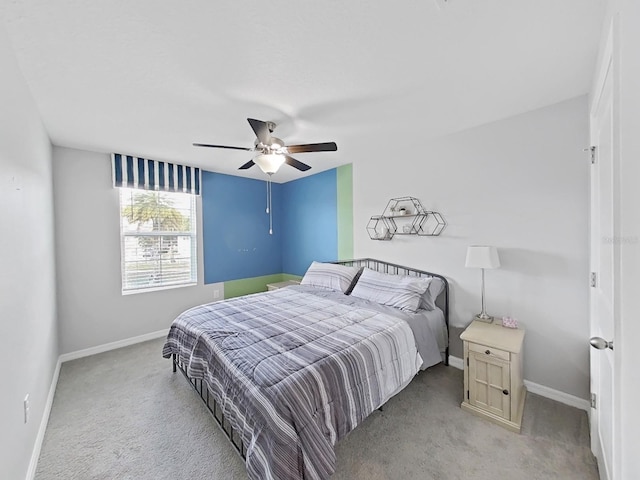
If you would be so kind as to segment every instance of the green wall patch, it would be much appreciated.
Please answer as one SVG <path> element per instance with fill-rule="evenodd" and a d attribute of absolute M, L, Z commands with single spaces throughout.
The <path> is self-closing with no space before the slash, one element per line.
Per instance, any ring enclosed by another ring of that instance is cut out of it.
<path fill-rule="evenodd" d="M 224 282 L 224 298 L 226 299 L 239 296 L 266 291 L 267 289 L 266 284 L 279 282 L 290 279 L 288 278 L 285 279 L 282 273 L 277 274 L 255 277 L 229 281 Z"/>
<path fill-rule="evenodd" d="M 337 224 L 338 230 L 338 260 L 345 260 L 352 259 L 354 254 L 353 239 L 353 171 L 352 164 L 337 167 Z"/>

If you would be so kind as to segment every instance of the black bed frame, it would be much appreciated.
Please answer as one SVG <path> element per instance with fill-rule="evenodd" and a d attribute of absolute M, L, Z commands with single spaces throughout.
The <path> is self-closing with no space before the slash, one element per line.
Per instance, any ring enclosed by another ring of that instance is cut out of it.
<path fill-rule="evenodd" d="M 225 418 L 220 407 L 212 394 L 210 394 L 206 381 L 199 379 L 190 378 L 186 372 L 186 367 L 180 361 L 176 354 L 172 354 L 173 373 L 178 368 L 184 376 L 198 394 L 205 405 L 219 426 L 231 442 L 243 459 L 246 459 L 246 450 L 239 434 L 233 428 L 229 422 L 225 422 Z"/>
<path fill-rule="evenodd" d="M 218 425 L 229 439 L 243 459 L 246 459 L 246 449 L 238 433 L 225 418 L 222 411 L 214 397 L 209 391 L 206 380 L 189 378 L 186 372 L 186 368 L 180 361 L 176 354 L 172 354 L 172 367 L 174 374 L 178 368 L 200 397 L 206 407 L 212 415 Z M 448 332 L 449 328 L 449 285 L 447 279 L 441 275 L 369 258 L 332 262 L 337 264 L 360 267 L 366 267 L 379 272 L 401 275 L 416 276 L 420 277 L 425 276 L 437 277 L 443 280 L 445 287 L 443 291 L 436 300 L 436 305 L 443 310 Z M 449 366 L 449 348 L 447 343 L 444 364 Z"/>

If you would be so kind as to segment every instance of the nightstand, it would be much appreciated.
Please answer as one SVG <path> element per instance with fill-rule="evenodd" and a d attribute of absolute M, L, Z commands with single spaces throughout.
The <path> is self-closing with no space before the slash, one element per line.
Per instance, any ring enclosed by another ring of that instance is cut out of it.
<path fill-rule="evenodd" d="M 277 290 L 277 289 L 292 285 L 299 285 L 301 281 L 293 280 L 289 280 L 287 281 L 279 282 L 268 284 L 266 285 L 268 290 L 268 291 Z"/>
<path fill-rule="evenodd" d="M 522 373 L 522 347 L 525 334 L 524 330 L 507 328 L 498 323 L 494 324 L 477 321 L 473 321 L 459 337 L 463 340 L 464 352 L 464 399 L 460 408 L 485 418 L 515 432 L 520 433 L 526 393 Z"/>

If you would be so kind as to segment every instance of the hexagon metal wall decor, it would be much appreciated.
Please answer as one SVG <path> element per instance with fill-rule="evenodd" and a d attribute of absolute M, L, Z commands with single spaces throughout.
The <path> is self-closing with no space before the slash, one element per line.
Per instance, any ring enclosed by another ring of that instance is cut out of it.
<path fill-rule="evenodd" d="M 370 239 L 375 240 L 391 240 L 395 233 L 396 227 L 392 220 L 383 216 L 372 216 L 367 225 L 367 229 Z"/>
<path fill-rule="evenodd" d="M 446 226 L 446 222 L 440 212 L 427 211 L 416 197 L 407 196 L 389 199 L 382 215 L 372 216 L 367 225 L 367 230 L 371 240 L 390 240 L 396 235 L 439 236 Z"/>
<path fill-rule="evenodd" d="M 441 214 L 437 212 L 429 211 L 430 212 L 425 212 L 425 214 L 421 221 L 420 227 L 417 233 L 420 236 L 439 236 L 444 229 L 446 225 L 445 221 Z"/>

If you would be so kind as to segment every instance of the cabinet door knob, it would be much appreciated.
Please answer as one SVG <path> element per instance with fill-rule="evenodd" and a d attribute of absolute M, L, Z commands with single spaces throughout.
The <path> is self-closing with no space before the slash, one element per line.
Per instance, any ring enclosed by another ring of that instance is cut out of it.
<path fill-rule="evenodd" d="M 491 353 L 490 350 L 487 349 L 485 352 L 485 354 L 489 355 Z"/>
<path fill-rule="evenodd" d="M 503 392 L 504 395 L 509 395 L 509 391 L 506 389 L 504 389 Z"/>

